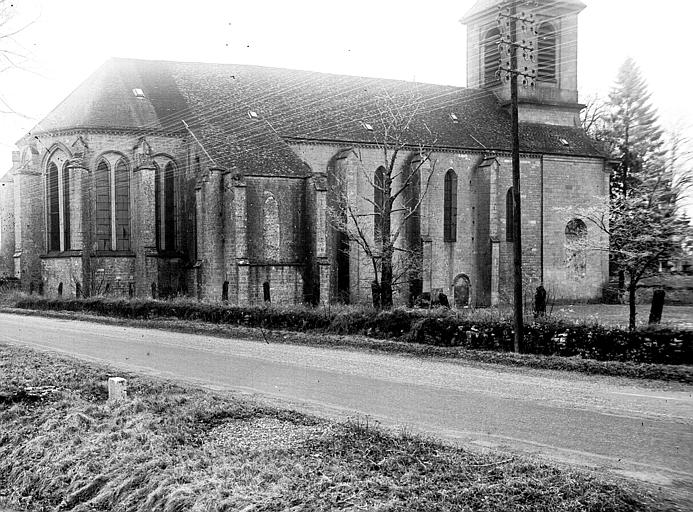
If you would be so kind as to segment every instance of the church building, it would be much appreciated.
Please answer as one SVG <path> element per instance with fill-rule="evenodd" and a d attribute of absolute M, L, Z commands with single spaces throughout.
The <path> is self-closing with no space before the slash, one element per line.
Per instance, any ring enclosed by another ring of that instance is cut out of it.
<path fill-rule="evenodd" d="M 495 305 L 512 299 L 513 262 L 510 87 L 497 72 L 505 56 L 499 48 L 498 0 L 479 0 L 461 21 L 467 26 L 467 88 L 244 65 L 110 59 L 19 141 L 10 172 L 0 180 L 0 275 L 19 277 L 23 290 L 64 297 L 93 295 L 163 297 L 177 294 L 238 304 L 328 302 L 370 303 L 374 271 L 368 245 L 348 234 L 357 231 L 375 247 L 382 219 L 376 210 L 384 168 L 392 164 L 393 189 L 408 182 L 394 204 L 392 226 L 403 226 L 396 246 L 414 258 L 396 291 L 396 303 L 408 303 L 422 293 L 446 293 L 454 307 Z M 607 252 L 575 249 L 575 239 L 598 236 L 577 217 L 581 208 L 604 206 L 609 196 L 609 170 L 605 152 L 580 128 L 577 82 L 577 16 L 585 6 L 578 0 L 541 0 L 533 8 L 533 30 L 523 35 L 534 48 L 534 60 L 521 61 L 536 78 L 534 85 L 520 88 L 522 238 L 525 286 L 530 294 L 541 283 L 557 299 L 584 300 L 600 297 L 608 276 Z"/>

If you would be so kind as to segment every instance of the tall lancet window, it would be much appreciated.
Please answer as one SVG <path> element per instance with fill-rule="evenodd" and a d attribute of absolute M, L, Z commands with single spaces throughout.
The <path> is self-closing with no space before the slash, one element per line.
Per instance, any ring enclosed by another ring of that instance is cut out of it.
<path fill-rule="evenodd" d="M 98 165 L 95 172 L 94 177 L 96 197 L 96 204 L 95 215 L 96 219 L 95 226 L 95 241 L 97 246 L 97 250 L 112 250 L 111 209 L 111 182 L 109 165 L 105 160 L 101 160 Z"/>
<path fill-rule="evenodd" d="M 60 251 L 60 220 L 59 197 L 58 166 L 53 162 L 49 165 L 46 177 L 47 207 L 48 217 L 47 221 L 48 235 L 48 251 Z"/>
<path fill-rule="evenodd" d="M 115 167 L 115 206 L 116 228 L 116 250 L 123 251 L 130 251 L 131 230 L 130 223 L 130 172 L 128 166 L 124 160 L 120 158 Z"/>
<path fill-rule="evenodd" d="M 62 174 L 63 202 L 62 206 L 63 226 L 63 244 L 64 250 L 68 250 L 71 248 L 70 243 L 71 232 L 70 215 L 70 172 L 66 162 L 63 167 Z"/>
<path fill-rule="evenodd" d="M 444 220 L 443 224 L 444 230 L 444 242 L 455 242 L 457 239 L 457 185 L 458 180 L 455 171 L 451 169 L 447 171 L 444 180 Z"/>
<path fill-rule="evenodd" d="M 176 251 L 176 214 L 175 191 L 175 181 L 176 169 L 174 163 L 169 161 L 165 165 L 163 171 L 157 164 L 155 175 L 155 191 L 156 227 L 157 246 L 160 251 Z"/>

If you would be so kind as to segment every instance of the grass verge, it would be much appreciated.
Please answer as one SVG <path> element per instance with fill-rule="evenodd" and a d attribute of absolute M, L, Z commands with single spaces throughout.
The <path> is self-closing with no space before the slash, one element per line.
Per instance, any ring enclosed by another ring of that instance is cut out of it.
<path fill-rule="evenodd" d="M 360 335 L 339 335 L 324 333 L 275 330 L 166 318 L 136 320 L 81 313 L 54 311 L 41 311 L 7 308 L 0 308 L 0 311 L 31 316 L 36 315 L 56 318 L 81 320 L 114 325 L 123 325 L 139 328 L 148 328 L 219 337 L 250 339 L 275 343 L 297 344 L 327 348 L 369 350 L 385 353 L 402 354 L 428 358 L 442 358 L 453 361 L 500 365 L 517 368 L 578 372 L 583 374 L 677 382 L 693 384 L 693 366 L 592 360 L 579 357 L 566 357 L 479 350 L 469 350 L 462 347 L 443 347 L 372 338 Z"/>
<path fill-rule="evenodd" d="M 268 511 L 273 510 L 321 510 L 444 511 L 463 510 L 494 511 L 661 511 L 677 509 L 662 497 L 643 492 L 629 483 L 611 481 L 580 471 L 562 469 L 525 458 L 467 451 L 404 433 L 393 435 L 360 421 L 339 424 L 233 397 L 229 397 L 132 374 L 127 376 L 131 398 L 119 404 L 107 402 L 105 382 L 113 370 L 99 365 L 81 363 L 66 357 L 0 345 L 0 398 L 0 424 L 0 506 L 18 507 L 28 511 L 51 510 L 167 511 L 218 510 Z M 18 390 L 38 386 L 54 386 L 56 390 L 38 401 L 11 400 Z"/>

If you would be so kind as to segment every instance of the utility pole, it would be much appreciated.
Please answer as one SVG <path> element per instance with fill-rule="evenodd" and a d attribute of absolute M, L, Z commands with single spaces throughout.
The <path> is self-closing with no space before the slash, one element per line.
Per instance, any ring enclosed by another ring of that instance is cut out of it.
<path fill-rule="evenodd" d="M 523 317 L 522 253 L 521 220 L 520 158 L 518 100 L 518 78 L 522 77 L 523 86 L 534 85 L 536 71 L 526 66 L 519 68 L 518 53 L 521 51 L 525 61 L 534 61 L 534 40 L 518 39 L 518 21 L 521 25 L 521 29 L 525 33 L 536 34 L 533 25 L 533 14 L 517 13 L 518 0 L 511 0 L 507 3 L 498 7 L 500 11 L 498 18 L 501 34 L 501 40 L 499 47 L 501 58 L 499 73 L 503 73 L 506 81 L 510 80 L 511 96 L 512 166 L 513 200 L 513 236 L 514 302 L 513 306 L 514 352 L 522 352 L 524 326 Z"/>

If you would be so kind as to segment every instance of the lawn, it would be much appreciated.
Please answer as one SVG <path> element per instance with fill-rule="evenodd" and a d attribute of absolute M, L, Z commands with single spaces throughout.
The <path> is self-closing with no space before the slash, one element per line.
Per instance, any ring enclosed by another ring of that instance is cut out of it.
<path fill-rule="evenodd" d="M 551 313 L 555 318 L 598 323 L 614 327 L 628 328 L 629 309 L 628 305 L 585 304 L 554 306 Z M 693 306 L 673 305 L 665 305 L 661 325 L 671 327 L 693 330 Z M 636 319 L 638 326 L 647 325 L 650 309 L 650 304 L 639 304 L 637 308 L 637 315 Z"/>
<path fill-rule="evenodd" d="M 562 468 L 508 454 L 468 451 L 404 433 L 387 433 L 361 420 L 335 423 L 252 401 L 129 374 L 129 400 L 119 403 L 108 403 L 105 382 L 114 370 L 56 355 L 0 345 L 0 505 L 29 511 L 50 510 L 168 511 L 213 510 L 268 511 L 272 510 L 491 511 L 651 511 L 678 510 L 661 496 L 645 493 L 624 481 L 610 481 L 586 472 Z M 32 400 L 18 391 L 38 385 L 51 387 L 45 399 Z"/>

